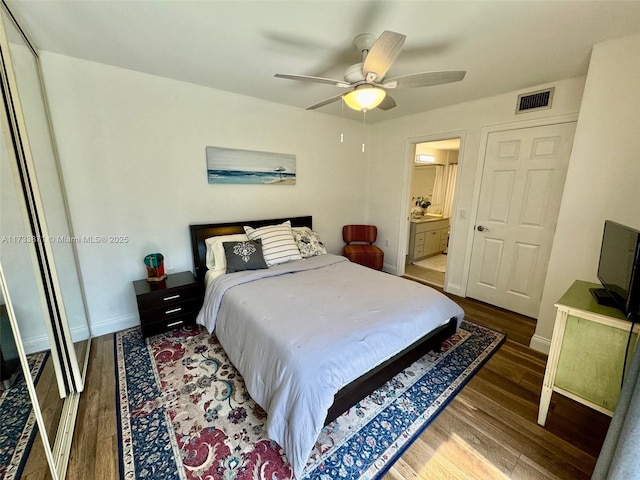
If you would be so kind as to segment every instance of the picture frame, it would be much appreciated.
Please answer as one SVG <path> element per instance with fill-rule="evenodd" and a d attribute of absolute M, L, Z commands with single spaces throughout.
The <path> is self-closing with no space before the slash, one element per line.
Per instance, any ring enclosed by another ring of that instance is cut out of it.
<path fill-rule="evenodd" d="M 274 185 L 296 185 L 296 155 L 288 154 L 227 148 L 223 147 L 206 146 L 207 180 L 209 184 L 251 184 Z"/>

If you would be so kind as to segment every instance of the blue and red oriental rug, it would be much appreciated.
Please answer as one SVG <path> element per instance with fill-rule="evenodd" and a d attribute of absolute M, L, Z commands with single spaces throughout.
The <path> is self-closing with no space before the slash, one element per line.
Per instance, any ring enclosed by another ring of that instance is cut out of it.
<path fill-rule="evenodd" d="M 5 389 L 0 385 L 0 478 L 7 480 L 19 479 L 31 449 L 37 430 L 36 420 L 26 382 L 20 369 L 13 379 L 9 388 Z M 31 375 L 36 385 L 48 357 L 48 352 L 33 353 L 27 357 Z"/>
<path fill-rule="evenodd" d="M 248 395 L 242 378 L 231 364 L 216 337 L 200 327 L 187 327 L 152 338 L 148 346 L 137 328 L 118 333 L 115 338 L 120 450 L 120 476 L 124 479 L 200 479 L 277 480 L 294 478 L 282 448 L 265 436 L 265 413 Z M 446 342 L 442 353 L 429 353 L 323 429 L 305 468 L 304 479 L 372 479 L 381 477 L 504 341 L 504 335 L 487 328 L 465 321 L 458 332 Z"/>

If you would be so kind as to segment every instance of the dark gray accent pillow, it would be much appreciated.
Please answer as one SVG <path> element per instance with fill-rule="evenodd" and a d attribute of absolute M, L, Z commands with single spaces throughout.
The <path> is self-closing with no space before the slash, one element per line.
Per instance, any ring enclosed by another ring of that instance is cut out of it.
<path fill-rule="evenodd" d="M 246 240 L 248 241 L 227 242 L 223 242 L 227 266 L 227 273 L 231 273 L 240 271 L 249 270 L 267 269 L 268 267 L 264 259 L 261 242 L 258 240 Z"/>

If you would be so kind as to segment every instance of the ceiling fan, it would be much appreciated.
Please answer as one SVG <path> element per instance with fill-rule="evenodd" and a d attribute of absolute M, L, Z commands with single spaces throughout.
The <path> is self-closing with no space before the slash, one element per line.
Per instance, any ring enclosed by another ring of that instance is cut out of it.
<path fill-rule="evenodd" d="M 341 99 L 352 109 L 360 111 L 367 111 L 377 107 L 383 110 L 388 110 L 396 106 L 396 101 L 385 91 L 389 89 L 426 87 L 460 81 L 465 77 L 466 71 L 447 71 L 415 73 L 387 79 L 386 75 L 400 54 L 406 38 L 403 34 L 390 31 L 385 31 L 377 38 L 371 33 L 360 34 L 353 41 L 355 48 L 362 53 L 363 61 L 350 66 L 345 70 L 344 80 L 340 80 L 304 75 L 275 73 L 275 77 L 310 82 L 330 84 L 349 91 L 329 98 L 307 108 L 307 110 L 316 109 L 332 103 Z"/>

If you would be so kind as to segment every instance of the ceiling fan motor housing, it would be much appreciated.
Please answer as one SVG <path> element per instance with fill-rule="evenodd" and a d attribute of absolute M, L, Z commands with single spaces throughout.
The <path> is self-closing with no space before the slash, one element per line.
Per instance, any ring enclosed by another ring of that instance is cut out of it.
<path fill-rule="evenodd" d="M 357 63 L 346 68 L 344 76 L 345 81 L 349 83 L 355 83 L 364 81 L 365 79 L 363 75 L 362 70 L 363 63 Z"/>
<path fill-rule="evenodd" d="M 364 33 L 359 35 L 354 38 L 353 44 L 358 51 L 364 54 L 369 51 L 375 42 L 377 38 L 377 36 L 373 34 L 369 33 Z"/>

